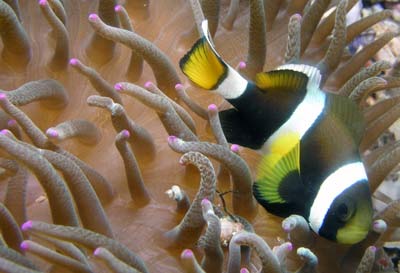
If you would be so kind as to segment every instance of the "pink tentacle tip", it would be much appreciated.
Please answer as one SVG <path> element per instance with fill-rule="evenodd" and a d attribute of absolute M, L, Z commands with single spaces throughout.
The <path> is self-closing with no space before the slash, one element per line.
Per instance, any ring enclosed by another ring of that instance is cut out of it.
<path fill-rule="evenodd" d="M 116 5 L 114 8 L 115 12 L 120 12 L 122 10 L 122 6 L 120 5 Z"/>
<path fill-rule="evenodd" d="M 20 245 L 20 249 L 24 251 L 28 250 L 29 248 L 29 243 L 27 241 L 23 241 Z"/>
<path fill-rule="evenodd" d="M 183 89 L 183 85 L 181 83 L 177 83 L 175 86 L 175 88 L 176 90 Z"/>
<path fill-rule="evenodd" d="M 0 93 L 0 100 L 6 100 L 7 96 L 5 93 Z"/>
<path fill-rule="evenodd" d="M 168 143 L 172 143 L 176 141 L 177 139 L 177 137 L 175 136 L 168 136 Z"/>
<path fill-rule="evenodd" d="M 236 144 L 232 144 L 230 148 L 232 152 L 237 153 L 239 152 L 240 146 Z"/>
<path fill-rule="evenodd" d="M 71 58 L 69 62 L 70 65 L 74 66 L 78 65 L 79 61 L 77 58 Z"/>
<path fill-rule="evenodd" d="M 287 245 L 288 252 L 289 250 L 290 252 L 293 251 L 294 248 L 292 243 L 290 242 L 288 242 Z"/>
<path fill-rule="evenodd" d="M 249 273 L 249 270 L 246 268 L 241 268 L 240 271 L 240 273 Z"/>
<path fill-rule="evenodd" d="M 377 250 L 376 246 L 371 246 L 369 247 L 370 251 L 374 252 L 378 251 Z"/>
<path fill-rule="evenodd" d="M 202 199 L 201 204 L 203 206 L 210 205 L 211 204 L 210 200 L 206 199 L 208 198 L 203 198 L 205 199 Z"/>
<path fill-rule="evenodd" d="M 125 129 L 121 131 L 123 136 L 127 138 L 131 137 L 130 136 L 130 132 L 127 130 Z"/>
<path fill-rule="evenodd" d="M 52 129 L 54 128 L 49 128 L 48 130 L 47 128 L 46 134 L 48 137 L 53 138 L 57 138 L 59 135 L 57 131 L 58 130 Z"/>
<path fill-rule="evenodd" d="M 102 248 L 96 248 L 93 253 L 94 256 L 96 256 L 100 255 L 101 249 Z"/>
<path fill-rule="evenodd" d="M 13 127 L 17 125 L 17 121 L 14 119 L 10 119 L 7 123 L 7 124 L 9 127 Z"/>
<path fill-rule="evenodd" d="M 33 224 L 34 223 L 30 220 L 28 221 L 23 224 L 22 225 L 21 227 L 22 231 L 27 231 L 32 228 Z"/>
<path fill-rule="evenodd" d="M 99 16 L 97 14 L 93 13 L 91 14 L 90 14 L 88 18 L 90 21 L 94 21 L 99 19 Z"/>
<path fill-rule="evenodd" d="M 189 249 L 185 249 L 185 251 L 184 249 L 181 255 L 181 258 L 185 258 L 185 259 L 189 258 L 193 258 L 194 256 L 193 251 Z"/>
<path fill-rule="evenodd" d="M 247 65 L 246 66 L 246 62 L 242 61 L 240 61 L 238 65 L 238 68 L 241 69 L 245 69 Z"/>
<path fill-rule="evenodd" d="M 0 131 L 0 134 L 3 135 L 7 136 L 9 134 L 9 130 L 5 129 L 4 129 Z"/>
<path fill-rule="evenodd" d="M 218 107 L 214 104 L 210 104 L 208 107 L 209 112 L 210 111 L 215 111 L 213 112 L 218 111 Z"/>
<path fill-rule="evenodd" d="M 298 13 L 294 13 L 296 14 L 291 15 L 297 19 L 301 20 L 302 19 L 302 15 Z"/>
<path fill-rule="evenodd" d="M 47 5 L 47 0 L 40 0 L 39 3 L 39 5 L 43 6 Z"/>
<path fill-rule="evenodd" d="M 145 88 L 147 89 L 152 87 L 153 83 L 151 81 L 147 81 L 144 85 Z"/>
<path fill-rule="evenodd" d="M 289 232 L 293 229 L 293 225 L 292 223 L 284 222 L 282 225 L 283 230 L 288 233 Z"/>
<path fill-rule="evenodd" d="M 122 84 L 120 83 L 118 83 L 114 85 L 114 87 L 117 91 L 121 91 L 122 89 Z"/>

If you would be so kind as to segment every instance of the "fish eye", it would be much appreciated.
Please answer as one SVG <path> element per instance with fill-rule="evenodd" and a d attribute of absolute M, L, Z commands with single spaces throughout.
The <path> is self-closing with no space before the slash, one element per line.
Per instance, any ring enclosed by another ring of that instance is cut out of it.
<path fill-rule="evenodd" d="M 351 205 L 346 203 L 342 203 L 338 205 L 336 210 L 336 214 L 338 217 L 340 221 L 345 221 L 349 220 L 353 213 L 353 209 Z"/>

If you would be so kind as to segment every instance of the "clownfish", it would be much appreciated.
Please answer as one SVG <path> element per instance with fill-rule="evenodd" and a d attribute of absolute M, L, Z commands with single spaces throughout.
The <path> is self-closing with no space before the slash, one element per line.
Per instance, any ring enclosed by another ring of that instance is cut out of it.
<path fill-rule="evenodd" d="M 253 193 L 258 202 L 270 213 L 283 217 L 298 214 L 308 220 L 311 229 L 322 237 L 344 244 L 354 244 L 364 239 L 371 228 L 373 211 L 367 175 L 358 150 L 365 126 L 361 112 L 356 104 L 346 97 L 325 92 L 320 89 L 321 73 L 316 67 L 304 64 L 285 64 L 271 71 L 257 74 L 254 81 L 247 80 L 225 62 L 215 49 L 209 33 L 207 21 L 202 22 L 202 36 L 179 62 L 181 70 L 193 83 L 202 88 L 216 92 L 234 107 L 219 113 L 221 125 L 228 142 L 233 143 L 259 151 L 262 155 L 257 172 L 257 178 L 253 185 Z"/>

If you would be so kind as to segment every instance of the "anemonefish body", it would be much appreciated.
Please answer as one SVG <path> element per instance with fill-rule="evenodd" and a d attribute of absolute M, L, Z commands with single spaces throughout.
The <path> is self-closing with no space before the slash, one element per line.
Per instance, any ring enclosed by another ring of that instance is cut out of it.
<path fill-rule="evenodd" d="M 364 129 L 363 118 L 357 106 L 347 98 L 324 92 L 320 88 L 321 75 L 317 67 L 301 64 L 286 64 L 268 72 L 259 73 L 254 82 L 248 81 L 222 60 L 215 50 L 208 32 L 207 21 L 202 23 L 203 35 L 180 61 L 180 66 L 184 74 L 193 82 L 202 88 L 215 91 L 226 99 L 234 108 L 220 112 L 220 118 L 224 133 L 229 142 L 260 151 L 262 156 L 253 190 L 255 198 L 268 211 L 283 218 L 296 213 L 308 219 L 311 229 L 323 237 L 345 244 L 354 244 L 365 238 L 370 228 L 372 220 L 372 205 L 366 172 L 358 152 L 358 148 Z"/>

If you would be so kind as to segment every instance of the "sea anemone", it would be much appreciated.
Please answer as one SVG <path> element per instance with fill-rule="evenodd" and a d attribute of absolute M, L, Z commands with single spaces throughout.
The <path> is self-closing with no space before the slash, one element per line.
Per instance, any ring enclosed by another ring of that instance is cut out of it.
<path fill-rule="evenodd" d="M 84 1 L 74 0 L 0 0 L 0 33 L 3 43 L 0 65 L 1 85 L 0 106 L 3 110 L 0 115 L 1 191 L 4 203 L 1 207 L 0 271 L 5 272 L 28 272 L 69 270 L 73 272 L 106 272 L 104 262 L 112 272 L 203 272 L 202 266 L 212 271 L 256 272 L 260 270 L 315 272 L 362 272 L 390 265 L 390 259 L 379 251 L 385 241 L 399 239 L 393 231 L 398 225 L 398 202 L 380 193 L 378 187 L 399 161 L 398 142 L 372 150 L 372 144 L 399 116 L 396 96 L 369 107 L 365 99 L 369 94 L 400 85 L 393 72 L 380 76 L 394 64 L 380 61 L 368 67 L 363 67 L 375 53 L 394 37 L 395 33 L 387 33 L 351 57 L 345 47 L 355 37 L 372 25 L 390 16 L 390 12 L 383 11 L 346 27 L 346 13 L 357 1 L 301 0 L 297 1 L 179 0 L 150 1 L 146 0 L 119 2 L 115 0 Z M 214 95 L 189 85 L 178 69 L 179 60 L 198 37 L 197 28 L 203 18 L 208 18 L 215 45 L 225 60 L 250 79 L 258 72 L 270 70 L 283 63 L 292 61 L 314 64 L 323 72 L 324 90 L 349 96 L 363 107 L 367 123 L 366 131 L 360 150 L 364 155 L 372 190 L 380 200 L 375 223 L 366 241 L 354 246 L 343 246 L 315 236 L 301 218 L 292 216 L 284 220 L 269 214 L 257 206 L 251 194 L 251 183 L 258 157 L 254 152 L 226 142 L 220 128 L 217 111 L 228 106 Z M 222 236 L 232 243 L 227 250 L 214 243 Z M 242 250 L 242 263 L 237 263 Z M 249 253 L 253 248 L 258 257 Z M 193 207 L 187 204 L 192 197 Z M 297 248 L 297 255 L 290 251 Z"/>

